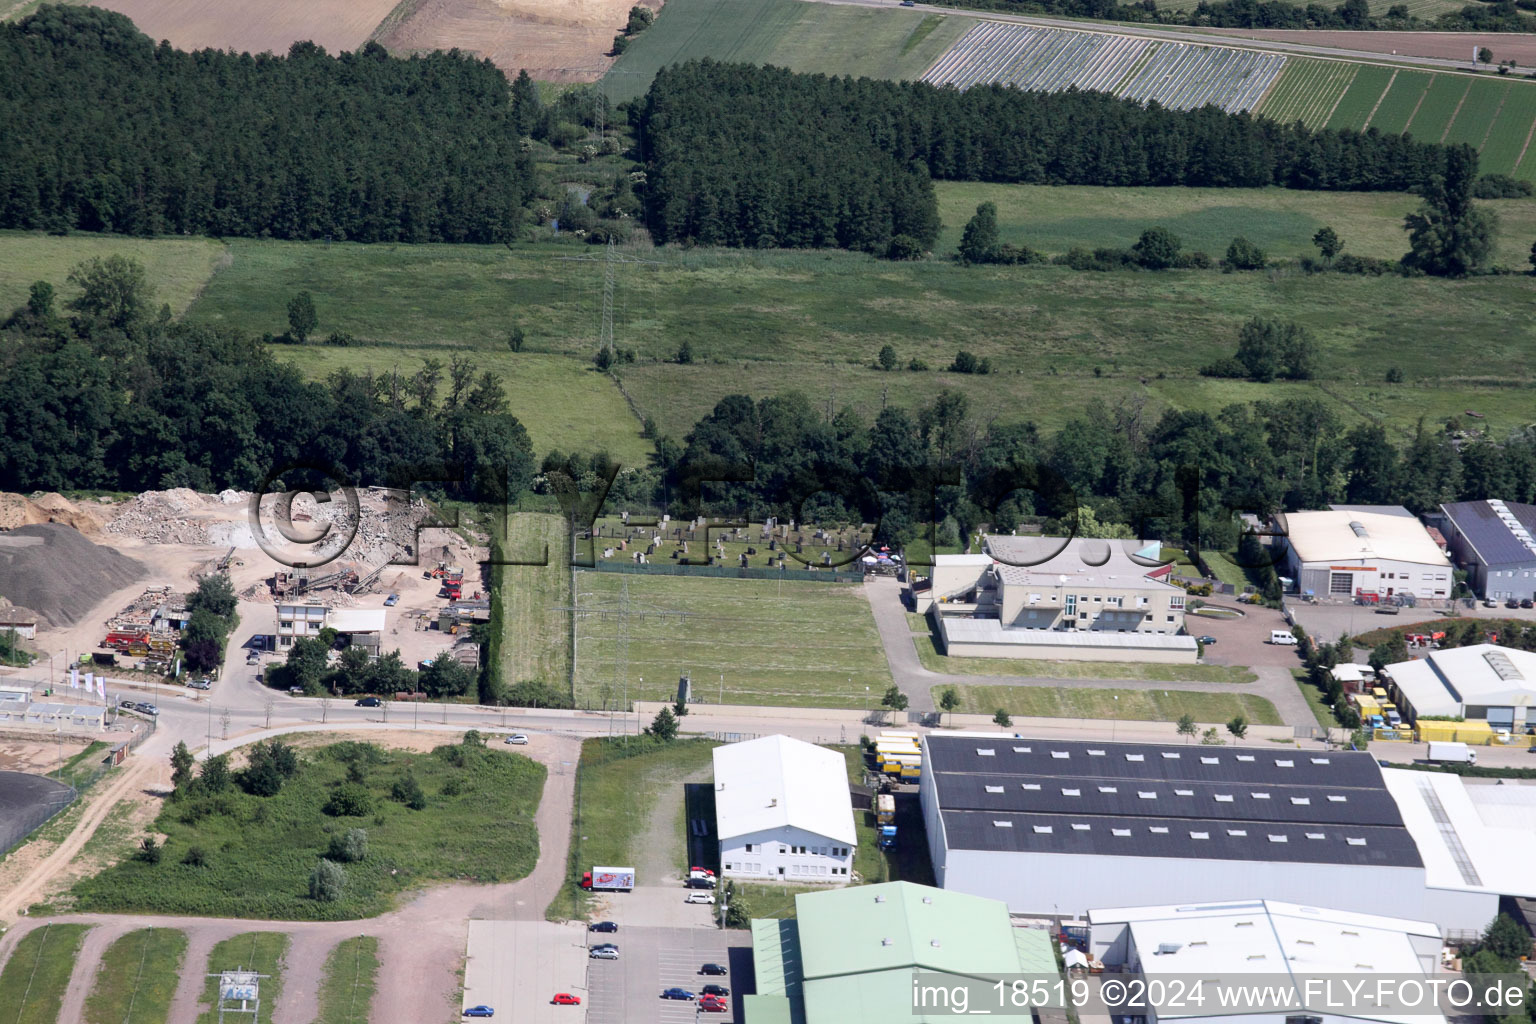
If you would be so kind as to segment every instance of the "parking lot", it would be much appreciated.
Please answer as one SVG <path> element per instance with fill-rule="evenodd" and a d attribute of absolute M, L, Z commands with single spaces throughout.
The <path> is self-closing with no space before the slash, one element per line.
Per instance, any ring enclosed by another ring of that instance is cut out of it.
<path fill-rule="evenodd" d="M 588 1000 L 584 977 L 587 964 L 584 928 L 579 924 L 560 924 L 538 921 L 470 920 L 464 983 L 464 1007 L 484 1004 L 495 1008 L 497 1020 L 508 1019 L 522 1024 L 579 1024 Z M 551 999 L 556 992 L 569 992 L 582 998 L 582 1007 L 552 1005 Z"/>
<path fill-rule="evenodd" d="M 741 1020 L 740 997 L 753 989 L 750 933 L 743 930 L 724 931 L 695 928 L 621 928 L 617 934 L 591 936 L 593 942 L 613 941 L 621 950 L 620 961 L 589 960 L 587 982 L 591 998 L 587 1011 L 587 1024 L 691 1024 L 700 1019 L 730 1023 Z M 661 999 L 661 991 L 677 986 L 697 995 L 703 985 L 715 983 L 730 989 L 728 1012 L 700 1013 L 696 1001 Z M 708 961 L 727 965 L 728 975 L 715 977 L 699 975 L 699 968 Z"/>

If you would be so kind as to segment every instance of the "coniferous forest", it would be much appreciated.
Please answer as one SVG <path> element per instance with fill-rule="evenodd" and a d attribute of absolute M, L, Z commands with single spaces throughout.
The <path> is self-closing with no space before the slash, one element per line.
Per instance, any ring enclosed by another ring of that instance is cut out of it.
<path fill-rule="evenodd" d="M 286 57 L 206 51 L 189 53 L 154 43 L 122 15 L 91 6 L 46 6 L 18 23 L 0 24 L 0 228 L 107 231 L 144 235 L 178 233 L 359 241 L 496 242 L 514 237 L 533 183 L 532 168 L 511 122 L 508 81 L 495 66 L 453 52 L 397 60 L 376 44 L 333 58 L 311 43 L 296 43 Z"/>
<path fill-rule="evenodd" d="M 798 74 L 781 69 L 701 60 L 663 70 L 631 115 L 647 170 L 646 213 L 655 241 L 748 246 L 883 248 L 895 233 L 929 242 L 938 219 L 930 179 L 1110 186 L 1280 187 L 1348 191 L 1415 191 L 1444 167 L 1445 148 L 1399 135 L 1309 129 L 1215 109 L 1175 111 L 1090 92 L 1038 93 L 997 86 L 960 91 L 917 83 Z"/>

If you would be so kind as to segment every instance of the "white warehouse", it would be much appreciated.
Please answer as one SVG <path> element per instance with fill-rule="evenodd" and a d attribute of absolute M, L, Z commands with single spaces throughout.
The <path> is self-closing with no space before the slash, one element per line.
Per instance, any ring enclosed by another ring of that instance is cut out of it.
<path fill-rule="evenodd" d="M 745 742 L 721 745 L 713 751 L 714 784 L 720 859 L 723 876 L 809 884 L 843 884 L 849 882 L 857 843 L 845 758 L 837 752 L 779 734 Z"/>
<path fill-rule="evenodd" d="M 1422 524 L 1413 516 L 1349 510 L 1328 510 L 1283 514 L 1275 517 L 1286 544 L 1286 574 L 1296 580 L 1299 591 L 1322 599 L 1351 600 L 1355 597 L 1382 598 L 1405 595 L 1418 599 L 1446 599 L 1454 585 L 1452 564 Z"/>
<path fill-rule="evenodd" d="M 1197 903 L 1245 899 L 1254 896 L 1370 914 L 1404 915 L 1433 922 L 1448 932 L 1481 931 L 1496 914 L 1497 888 L 1511 885 L 1504 871 L 1477 881 L 1437 866 L 1450 855 L 1432 851 L 1437 868 L 1429 879 L 1420 845 L 1436 833 L 1411 827 L 1374 759 L 1366 752 L 1139 744 L 1024 739 L 993 733 L 926 735 L 920 795 L 936 881 L 942 888 L 1003 899 L 1013 913 L 1079 915 L 1094 906 L 1135 906 L 1170 901 Z M 1509 855 L 1487 856 L 1501 865 Z M 1423 813 L 1414 799 L 1414 822 Z"/>

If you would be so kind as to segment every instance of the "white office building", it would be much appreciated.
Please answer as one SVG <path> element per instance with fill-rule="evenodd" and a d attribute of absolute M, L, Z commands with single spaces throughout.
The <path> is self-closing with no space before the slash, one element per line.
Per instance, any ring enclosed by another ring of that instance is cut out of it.
<path fill-rule="evenodd" d="M 843 884 L 849 882 L 857 843 L 846 765 L 843 754 L 781 735 L 719 746 L 713 752 L 716 823 L 723 876 L 801 884 Z"/>

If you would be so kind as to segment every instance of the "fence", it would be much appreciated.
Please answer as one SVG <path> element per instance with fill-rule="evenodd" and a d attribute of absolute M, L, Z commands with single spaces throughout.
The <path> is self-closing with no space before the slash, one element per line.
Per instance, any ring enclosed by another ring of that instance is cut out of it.
<path fill-rule="evenodd" d="M 39 802 L 31 806 L 10 810 L 0 822 L 0 857 L 6 854 L 49 820 L 73 803 L 79 793 L 73 786 L 57 783 L 58 788 L 51 791 Z"/>
<path fill-rule="evenodd" d="M 861 583 L 865 580 L 862 572 L 847 572 L 834 569 L 824 570 L 796 569 L 775 569 L 764 567 L 743 567 L 663 563 L 643 563 L 599 561 L 594 565 L 579 568 L 595 571 L 647 575 L 692 576 L 760 580 L 782 580 L 833 583 Z"/>

